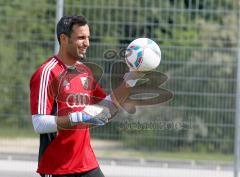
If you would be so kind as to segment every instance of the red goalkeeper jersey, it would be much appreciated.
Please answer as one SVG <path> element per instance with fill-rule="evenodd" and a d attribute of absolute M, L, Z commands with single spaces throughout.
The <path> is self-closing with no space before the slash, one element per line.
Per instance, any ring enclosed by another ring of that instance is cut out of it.
<path fill-rule="evenodd" d="M 38 114 L 45 115 L 56 115 L 60 116 L 67 115 L 72 112 L 78 111 L 82 111 L 86 105 L 93 104 L 107 96 L 97 83 L 95 83 L 90 68 L 79 62 L 73 67 L 67 67 L 55 56 L 53 56 L 40 66 L 32 76 L 30 83 L 30 97 L 31 111 L 32 115 Z M 37 172 L 43 174 L 68 174 L 86 172 L 99 166 L 94 153 L 90 144 L 90 136 L 89 127 L 85 125 L 77 125 L 65 130 L 61 130 L 55 133 L 40 134 L 39 162 Z"/>

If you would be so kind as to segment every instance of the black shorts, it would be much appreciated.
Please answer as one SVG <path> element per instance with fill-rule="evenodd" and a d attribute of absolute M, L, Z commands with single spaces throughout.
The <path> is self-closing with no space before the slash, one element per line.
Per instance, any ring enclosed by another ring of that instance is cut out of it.
<path fill-rule="evenodd" d="M 41 174 L 41 177 L 104 177 L 104 176 L 100 168 L 98 166 L 98 168 L 91 170 L 87 172 L 75 174 L 58 175 L 49 175 Z"/>

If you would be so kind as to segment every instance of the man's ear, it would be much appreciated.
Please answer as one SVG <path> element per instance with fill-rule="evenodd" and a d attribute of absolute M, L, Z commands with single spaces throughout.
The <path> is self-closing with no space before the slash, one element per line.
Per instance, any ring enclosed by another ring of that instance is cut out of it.
<path fill-rule="evenodd" d="M 68 42 L 68 36 L 64 34 L 61 34 L 60 37 L 61 44 L 67 44 Z"/>

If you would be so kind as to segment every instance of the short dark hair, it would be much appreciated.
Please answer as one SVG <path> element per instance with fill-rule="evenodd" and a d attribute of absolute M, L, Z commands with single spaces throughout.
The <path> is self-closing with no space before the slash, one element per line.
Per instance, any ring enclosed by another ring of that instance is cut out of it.
<path fill-rule="evenodd" d="M 87 19 L 83 16 L 71 15 L 73 16 L 64 16 L 61 18 L 57 24 L 57 38 L 60 45 L 60 35 L 63 34 L 67 35 L 69 38 L 71 35 L 73 26 L 76 24 L 80 26 L 83 26 L 87 24 Z"/>

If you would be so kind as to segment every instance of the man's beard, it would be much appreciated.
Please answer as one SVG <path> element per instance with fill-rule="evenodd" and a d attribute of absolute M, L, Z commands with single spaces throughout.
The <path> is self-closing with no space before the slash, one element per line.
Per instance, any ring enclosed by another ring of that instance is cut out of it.
<path fill-rule="evenodd" d="M 86 54 L 82 54 L 78 56 L 78 59 L 79 61 L 87 59 L 86 58 Z"/>
<path fill-rule="evenodd" d="M 85 60 L 86 58 L 86 54 L 85 53 L 83 54 L 80 53 L 78 49 L 77 51 L 77 55 L 79 62 L 81 60 Z"/>

